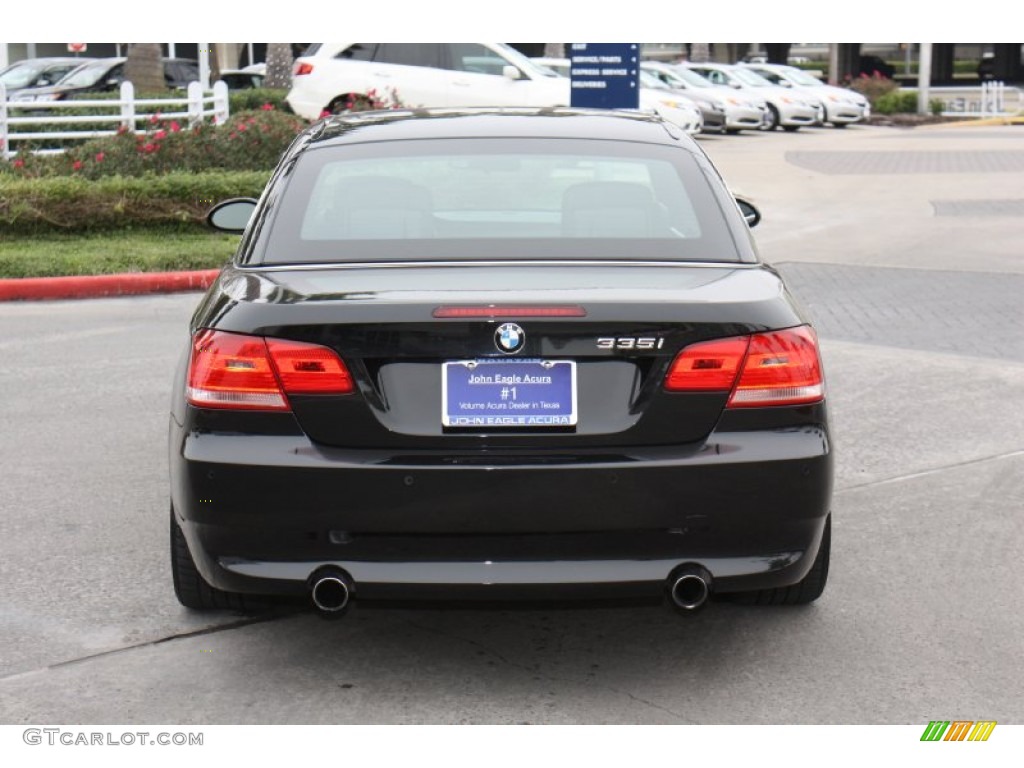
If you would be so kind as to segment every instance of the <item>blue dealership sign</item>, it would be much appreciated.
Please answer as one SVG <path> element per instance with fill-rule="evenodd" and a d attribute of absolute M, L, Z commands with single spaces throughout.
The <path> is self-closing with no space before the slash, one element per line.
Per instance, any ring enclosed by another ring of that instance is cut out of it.
<path fill-rule="evenodd" d="M 621 43 L 571 43 L 570 47 L 571 77 L 571 107 L 614 109 L 639 109 L 639 44 Z"/>

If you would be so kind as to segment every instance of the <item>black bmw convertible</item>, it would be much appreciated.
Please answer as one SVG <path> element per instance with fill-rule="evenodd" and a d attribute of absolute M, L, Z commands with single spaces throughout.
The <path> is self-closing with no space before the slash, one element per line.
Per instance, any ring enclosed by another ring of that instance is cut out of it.
<path fill-rule="evenodd" d="M 176 595 L 189 608 L 243 607 L 256 595 L 304 594 L 324 614 L 341 614 L 352 601 L 399 599 L 661 598 L 683 612 L 698 608 L 712 597 L 767 604 L 804 604 L 820 597 L 828 575 L 833 457 L 817 337 L 776 272 L 760 261 L 750 231 L 760 213 L 733 197 L 697 143 L 653 115 L 562 109 L 392 111 L 331 117 L 306 129 L 285 153 L 259 201 L 235 199 L 216 206 L 210 224 L 243 234 L 239 250 L 198 306 L 176 375 L 170 421 L 171 559 Z"/>

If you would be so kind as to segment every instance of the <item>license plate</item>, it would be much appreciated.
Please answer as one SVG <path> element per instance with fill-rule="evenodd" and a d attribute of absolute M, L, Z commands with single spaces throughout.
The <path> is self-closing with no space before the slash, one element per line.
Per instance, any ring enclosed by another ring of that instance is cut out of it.
<path fill-rule="evenodd" d="M 549 427 L 574 426 L 577 422 L 576 361 L 552 360 L 481 360 L 444 362 L 442 373 L 442 424 L 447 427 Z"/>

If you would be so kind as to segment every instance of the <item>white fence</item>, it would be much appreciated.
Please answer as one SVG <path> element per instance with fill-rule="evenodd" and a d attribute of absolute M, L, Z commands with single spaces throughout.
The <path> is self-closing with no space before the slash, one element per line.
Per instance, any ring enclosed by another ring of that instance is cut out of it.
<path fill-rule="evenodd" d="M 18 154 L 13 143 L 27 141 L 36 143 L 60 140 L 84 140 L 116 134 L 119 130 L 126 129 L 138 135 L 147 131 L 151 114 L 138 114 L 139 107 L 158 107 L 161 119 L 181 119 L 193 126 L 209 118 L 218 126 L 229 118 L 228 87 L 223 81 L 217 81 L 210 92 L 205 93 L 198 82 L 189 83 L 185 96 L 156 99 L 135 99 L 133 83 L 122 82 L 118 99 L 43 102 L 39 101 L 19 101 L 17 95 L 9 102 L 5 86 L 0 82 L 0 158 L 7 160 Z M 97 125 L 97 130 L 11 130 L 26 126 L 82 126 Z M 83 107 L 107 109 L 111 114 L 81 115 L 60 115 L 60 111 L 75 110 Z M 31 150 L 37 154 L 63 153 L 64 148 L 46 146 Z"/>
<path fill-rule="evenodd" d="M 930 89 L 930 96 L 943 102 L 944 108 L 942 112 L 943 116 L 983 117 L 998 117 L 1016 114 L 1024 105 L 1019 88 L 1007 86 L 1002 81 L 986 81 L 978 87 L 936 87 Z"/>

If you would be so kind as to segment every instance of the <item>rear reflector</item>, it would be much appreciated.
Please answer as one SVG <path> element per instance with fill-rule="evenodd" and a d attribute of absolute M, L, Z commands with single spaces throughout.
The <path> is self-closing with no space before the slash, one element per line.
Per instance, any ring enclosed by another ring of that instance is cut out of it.
<path fill-rule="evenodd" d="M 286 411 L 290 409 L 286 394 L 348 394 L 355 390 L 353 381 L 343 362 L 332 350 L 316 345 L 230 333 L 205 329 L 197 333 L 193 341 L 188 378 L 187 399 L 193 405 L 209 408 Z"/>
<path fill-rule="evenodd" d="M 824 398 L 824 388 L 816 337 L 811 327 L 803 326 L 786 330 L 748 336 L 733 337 L 694 344 L 682 350 L 673 362 L 666 377 L 664 389 L 675 392 L 704 391 L 731 391 L 727 406 L 731 408 L 794 405 L 816 402 Z"/>
<path fill-rule="evenodd" d="M 801 404 L 821 401 L 824 396 L 824 385 L 816 336 L 811 328 L 804 326 L 795 328 L 752 336 L 740 378 L 730 398 L 728 407 L 752 407 Z"/>
<path fill-rule="evenodd" d="M 528 317 L 532 318 L 551 317 L 585 317 L 587 313 L 583 307 L 579 306 L 490 306 L 444 306 L 436 308 L 432 313 L 434 318 L 521 318 Z"/>
<path fill-rule="evenodd" d="M 293 74 L 295 76 L 307 75 L 312 73 L 314 69 L 312 64 L 305 62 L 297 62 L 294 67 Z"/>

